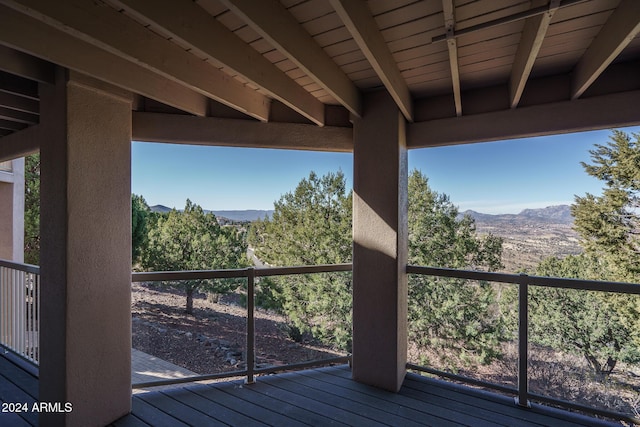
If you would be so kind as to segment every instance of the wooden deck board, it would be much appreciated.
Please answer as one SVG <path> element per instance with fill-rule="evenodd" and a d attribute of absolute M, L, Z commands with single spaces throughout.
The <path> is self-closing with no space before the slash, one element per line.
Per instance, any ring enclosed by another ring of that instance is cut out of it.
<path fill-rule="evenodd" d="M 111 424 L 115 427 L 147 427 L 151 425 L 147 423 L 138 418 L 133 415 L 130 415 L 121 419 Z"/>
<path fill-rule="evenodd" d="M 33 403 L 37 402 L 38 388 L 38 382 L 36 378 L 3 357 L 0 357 L 0 402 L 26 404 L 28 409 L 32 408 Z M 29 410 L 26 412 L 13 413 L 9 412 L 0 412 L 0 426 L 5 426 L 37 425 L 38 421 L 38 414 Z"/>
<path fill-rule="evenodd" d="M 462 425 L 481 426 L 515 425 L 520 426 L 597 427 L 622 425 L 535 404 L 529 409 L 516 407 L 512 398 L 485 391 L 409 373 L 399 393 L 393 393 L 355 382 L 351 378 L 351 372 L 347 365 L 258 377 L 256 384 L 246 385 L 239 380 L 205 384 L 188 384 L 180 387 L 137 394 L 132 397 L 132 413 L 114 422 L 115 427 L 218 425 L 261 427 L 265 426 L 346 425 L 458 426 Z M 30 405 L 37 401 L 38 383 L 36 377 L 0 356 L 0 400 L 6 402 L 26 402 Z M 21 426 L 38 425 L 38 413 L 0 413 L 0 425 Z"/>
<path fill-rule="evenodd" d="M 484 419 L 480 417 L 473 411 L 458 411 L 453 408 L 445 401 L 433 401 L 433 399 L 416 399 L 415 395 L 410 395 L 405 392 L 405 387 L 403 386 L 399 393 L 392 397 L 391 401 L 398 405 L 407 406 L 419 411 L 423 416 L 417 420 L 430 425 L 439 425 L 445 423 L 452 425 L 484 426 L 488 427 L 491 426 L 500 425 L 500 417 L 495 417 L 491 420 Z M 350 372 L 340 370 L 326 372 L 330 375 L 338 376 L 346 386 L 351 381 Z M 377 393 L 378 391 L 374 389 L 373 392 Z M 432 420 L 433 416 L 438 417 Z"/>
<path fill-rule="evenodd" d="M 424 418 L 424 413 L 405 407 L 395 404 L 387 399 L 370 395 L 366 393 L 346 388 L 318 379 L 313 376 L 307 376 L 302 375 L 291 378 L 296 380 L 300 377 L 305 383 L 311 385 L 314 389 L 323 390 L 336 396 L 347 402 L 354 402 L 370 406 L 379 410 L 383 411 L 393 417 L 397 422 L 408 425 L 414 424 L 425 425 L 416 421 Z"/>
<path fill-rule="evenodd" d="M 224 388 L 224 391 L 248 402 L 253 402 L 260 406 L 266 410 L 273 410 L 273 408 L 278 408 L 278 412 L 289 419 L 283 422 L 286 424 L 294 421 L 303 425 L 317 425 L 322 422 L 327 422 L 328 418 L 320 416 L 316 412 L 306 411 L 303 407 L 299 399 L 294 399 L 291 403 L 277 393 L 270 394 L 269 385 L 258 383 L 241 388 L 236 387 L 232 388 Z"/>
<path fill-rule="evenodd" d="M 415 389 L 424 393 L 444 398 L 446 402 L 457 402 L 476 412 L 480 410 L 491 410 L 496 418 L 507 416 L 520 423 L 527 422 L 544 426 L 588 426 L 592 427 L 603 426 L 611 426 L 611 423 L 593 418 L 532 403 L 532 409 L 521 408 L 514 405 L 513 398 L 485 391 L 463 386 L 440 380 L 434 380 L 424 381 L 420 376 L 410 373 L 405 381 L 403 389 Z"/>
<path fill-rule="evenodd" d="M 169 427 L 174 426 L 178 427 L 187 426 L 186 424 L 155 407 L 136 396 L 133 398 L 132 405 L 132 413 L 138 418 L 146 423 L 156 427 Z M 124 417 L 125 421 L 129 416 Z M 121 418 L 120 421 L 124 419 Z"/>
<path fill-rule="evenodd" d="M 460 426 L 459 422 L 449 420 L 445 417 L 441 417 L 439 413 L 430 411 L 437 408 L 430 407 L 422 403 L 398 394 L 388 392 L 383 390 L 357 383 L 348 378 L 337 375 L 333 375 L 327 370 L 321 370 L 305 372 L 305 374 L 312 374 L 334 386 L 343 387 L 352 392 L 357 392 L 386 401 L 397 409 L 399 416 L 408 417 L 423 425 L 444 426 Z"/>
<path fill-rule="evenodd" d="M 143 393 L 137 396 L 138 398 L 175 418 L 184 422 L 189 425 L 225 426 L 225 424 L 187 405 L 179 401 L 174 399 L 168 395 L 161 393 Z"/>
<path fill-rule="evenodd" d="M 212 386 L 204 386 L 191 389 L 196 393 L 211 400 L 231 409 L 235 408 L 250 417 L 267 425 L 286 425 L 303 426 L 305 424 L 289 418 L 286 413 L 286 407 L 280 408 L 276 411 L 274 406 L 269 407 L 268 402 L 266 407 L 253 401 L 246 400 L 246 397 L 238 397 Z M 226 383 L 228 391 L 238 386 L 238 383 Z M 249 398 L 252 396 L 245 396 Z"/>
<path fill-rule="evenodd" d="M 206 398 L 196 393 L 192 390 L 186 388 L 179 390 L 172 390 L 170 393 L 171 397 L 197 410 L 206 414 L 212 418 L 220 421 L 228 425 L 240 425 L 248 427 L 262 427 L 267 425 L 239 412 L 242 408 L 235 409 L 226 407 L 215 401 Z"/>
<path fill-rule="evenodd" d="M 391 412 L 378 408 L 372 399 L 358 399 L 355 393 L 347 393 L 338 387 L 329 388 L 327 384 L 312 378 L 303 378 L 303 382 L 298 376 L 290 376 L 283 380 L 297 385 L 296 386 L 285 384 L 285 387 L 289 387 L 291 390 L 304 396 L 354 413 L 362 417 L 368 418 L 388 424 L 398 423 L 400 419 L 396 413 L 395 408 L 391 408 Z M 418 427 L 420 424 L 409 418 L 401 418 L 402 425 L 408 427 L 413 426 Z"/>

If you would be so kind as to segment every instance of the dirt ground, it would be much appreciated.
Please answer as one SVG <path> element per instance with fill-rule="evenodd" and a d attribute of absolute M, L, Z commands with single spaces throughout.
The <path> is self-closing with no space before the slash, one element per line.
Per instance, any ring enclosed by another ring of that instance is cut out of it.
<path fill-rule="evenodd" d="M 186 297 L 177 291 L 146 284 L 132 283 L 132 294 L 133 347 L 200 374 L 209 374 L 244 369 L 246 358 L 246 309 L 240 305 L 240 294 L 234 294 L 222 297 L 216 302 L 209 301 L 204 294 L 194 296 L 194 315 L 185 314 Z M 295 342 L 288 335 L 285 319 L 281 316 L 258 309 L 255 315 L 255 330 L 256 362 L 258 367 L 289 364 L 337 356 L 341 354 L 310 340 Z"/>

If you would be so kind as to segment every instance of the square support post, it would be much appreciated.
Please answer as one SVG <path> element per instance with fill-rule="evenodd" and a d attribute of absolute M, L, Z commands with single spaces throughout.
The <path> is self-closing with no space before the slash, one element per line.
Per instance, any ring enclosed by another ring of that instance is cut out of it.
<path fill-rule="evenodd" d="M 48 138 L 41 142 L 41 273 L 40 402 L 61 403 L 61 411 L 40 414 L 40 425 L 96 426 L 106 425 L 131 411 L 131 183 L 131 100 L 93 86 L 88 78 L 59 68 L 55 85 L 41 84 L 41 126 L 46 126 Z M 71 412 L 66 412 L 65 403 L 71 403 Z"/>
<path fill-rule="evenodd" d="M 365 96 L 363 118 L 354 120 L 354 159 L 353 236 L 354 240 L 353 259 L 353 378 L 357 381 L 393 391 L 398 391 L 402 385 L 406 371 L 407 349 L 407 281 L 406 270 L 408 246 L 407 209 L 407 190 L 408 168 L 404 118 L 388 92 L 377 92 Z"/>
<path fill-rule="evenodd" d="M 25 192 L 25 158 L 18 158 L 8 162 L 11 167 L 8 172 L 0 168 L 0 259 L 11 260 L 17 262 L 24 262 L 24 214 Z"/>

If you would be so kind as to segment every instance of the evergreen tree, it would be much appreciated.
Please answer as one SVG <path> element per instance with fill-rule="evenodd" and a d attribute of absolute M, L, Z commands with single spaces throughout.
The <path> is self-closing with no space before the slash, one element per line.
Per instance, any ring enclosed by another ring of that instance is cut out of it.
<path fill-rule="evenodd" d="M 38 153 L 25 157 L 25 199 L 24 222 L 24 262 L 30 264 L 39 265 L 40 259 L 40 161 L 40 154 Z"/>
<path fill-rule="evenodd" d="M 148 244 L 142 255 L 142 265 L 149 271 L 167 271 L 238 268 L 248 265 L 246 253 L 247 247 L 243 234 L 234 227 L 221 227 L 212 213 L 205 214 L 202 208 L 187 199 L 184 211 L 173 210 L 167 214 L 158 216 L 148 230 Z M 193 296 L 196 291 L 208 291 L 214 293 L 227 293 L 236 285 L 233 281 L 207 279 L 205 280 L 186 280 L 166 283 L 172 287 L 183 290 L 186 294 L 186 312 L 193 315 Z"/>
<path fill-rule="evenodd" d="M 132 199 L 131 203 L 132 211 L 132 263 L 135 264 L 140 258 L 142 250 L 147 239 L 147 222 L 150 212 L 150 210 L 143 196 L 132 194 Z"/>
<path fill-rule="evenodd" d="M 609 294 L 601 292 L 553 288 L 531 287 L 529 292 L 530 310 L 530 341 L 561 351 L 576 354 L 584 357 L 596 378 L 602 378 L 611 373 L 619 361 L 634 363 L 640 361 L 639 332 L 637 321 L 640 314 L 637 297 L 633 297 Z M 537 267 L 536 274 L 551 277 L 578 278 L 592 280 L 614 280 L 613 269 L 608 260 L 584 253 L 562 259 L 554 257 L 547 258 Z"/>
<path fill-rule="evenodd" d="M 615 129 L 606 145 L 596 144 L 594 149 L 590 151 L 592 164 L 581 162 L 587 174 L 601 180 L 605 186 L 600 197 L 588 193 L 583 197 L 576 196 L 572 211 L 575 229 L 580 236 L 585 253 L 563 259 L 551 258 L 544 260 L 538 267 L 536 273 L 545 276 L 613 281 L 637 281 L 640 273 L 639 241 L 640 225 L 638 210 L 640 206 L 640 135 L 634 133 L 633 137 Z M 556 349 L 584 356 L 596 377 L 602 378 L 614 369 L 618 361 L 629 362 L 640 362 L 640 299 L 636 296 L 548 288 L 531 288 L 531 307 L 532 341 L 551 346 Z"/>
<path fill-rule="evenodd" d="M 499 341 L 507 338 L 497 309 L 494 288 L 488 283 L 470 283 L 460 279 L 421 276 L 409 276 L 409 333 L 411 341 L 418 344 L 420 356 L 423 363 L 429 363 L 428 354 L 437 355 L 439 362 L 450 363 L 461 361 L 488 362 L 499 355 Z M 467 215 L 460 216 L 458 210 L 450 201 L 447 195 L 438 193 L 430 189 L 427 178 L 418 171 L 413 171 L 409 177 L 408 187 L 409 209 L 409 264 L 436 267 L 495 270 L 501 268 L 502 239 L 492 235 L 481 237 L 476 235 L 474 219 Z"/>
<path fill-rule="evenodd" d="M 272 219 L 254 223 L 250 232 L 249 242 L 260 259 L 269 264 L 280 266 L 326 264 L 350 262 L 352 254 L 352 194 L 346 192 L 345 176 L 340 172 L 319 177 L 313 171 L 307 179 L 303 179 L 293 192 L 285 194 L 276 204 Z M 496 344 L 499 336 L 499 321 L 493 313 L 495 298 L 491 286 L 484 284 L 468 285 L 455 281 L 416 277 L 411 279 L 409 316 L 411 337 L 421 346 L 430 346 L 436 351 L 445 348 L 476 354 L 487 360 L 497 354 Z M 476 237 L 474 222 L 470 217 L 458 218 L 458 212 L 445 195 L 440 195 L 429 188 L 425 176 L 414 171 L 409 178 L 409 250 L 411 263 L 459 268 L 466 267 L 495 269 L 500 267 L 502 240 L 493 236 Z M 289 317 L 295 328 L 313 333 L 315 337 L 335 343 L 343 349 L 349 350 L 351 343 L 351 279 L 345 274 L 329 273 L 324 275 L 293 276 L 274 279 L 262 284 L 263 298 L 265 293 L 271 297 L 271 305 L 277 306 Z"/>
<path fill-rule="evenodd" d="M 259 258 L 270 265 L 279 266 L 290 266 L 344 263 L 351 262 L 352 246 L 351 234 L 352 214 L 352 194 L 346 191 L 345 175 L 340 172 L 319 177 L 312 171 L 308 178 L 301 181 L 294 191 L 284 195 L 275 203 L 272 218 L 253 223 L 250 231 L 249 242 Z M 310 332 L 315 337 L 349 351 L 351 344 L 351 279 L 348 273 L 325 273 L 309 275 L 284 276 L 261 281 L 260 294 L 263 304 L 268 300 L 270 306 L 276 307 L 289 318 L 292 325 L 292 336 L 299 336 L 299 332 Z"/>
<path fill-rule="evenodd" d="M 572 210 L 575 230 L 580 234 L 585 251 L 596 256 L 609 258 L 616 267 L 618 277 L 635 282 L 640 272 L 640 218 L 637 213 L 640 206 L 640 134 L 633 134 L 634 141 L 629 134 L 615 130 L 610 137 L 610 141 L 605 145 L 596 144 L 595 149 L 590 151 L 593 164 L 581 163 L 588 174 L 602 181 L 605 185 L 602 196 L 595 196 L 588 193 L 583 197 L 576 197 Z"/>

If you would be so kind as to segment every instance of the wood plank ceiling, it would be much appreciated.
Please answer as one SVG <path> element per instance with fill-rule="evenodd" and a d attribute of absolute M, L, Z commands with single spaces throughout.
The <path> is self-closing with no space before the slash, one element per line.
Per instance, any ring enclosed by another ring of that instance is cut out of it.
<path fill-rule="evenodd" d="M 133 93 L 135 110 L 277 122 L 348 126 L 348 116 L 362 116 L 362 98 L 367 92 L 387 89 L 409 123 L 476 114 L 640 89 L 640 0 L 163 0 L 0 0 L 0 138 L 38 123 L 38 83 L 52 83 L 55 65 L 60 65 Z"/>

